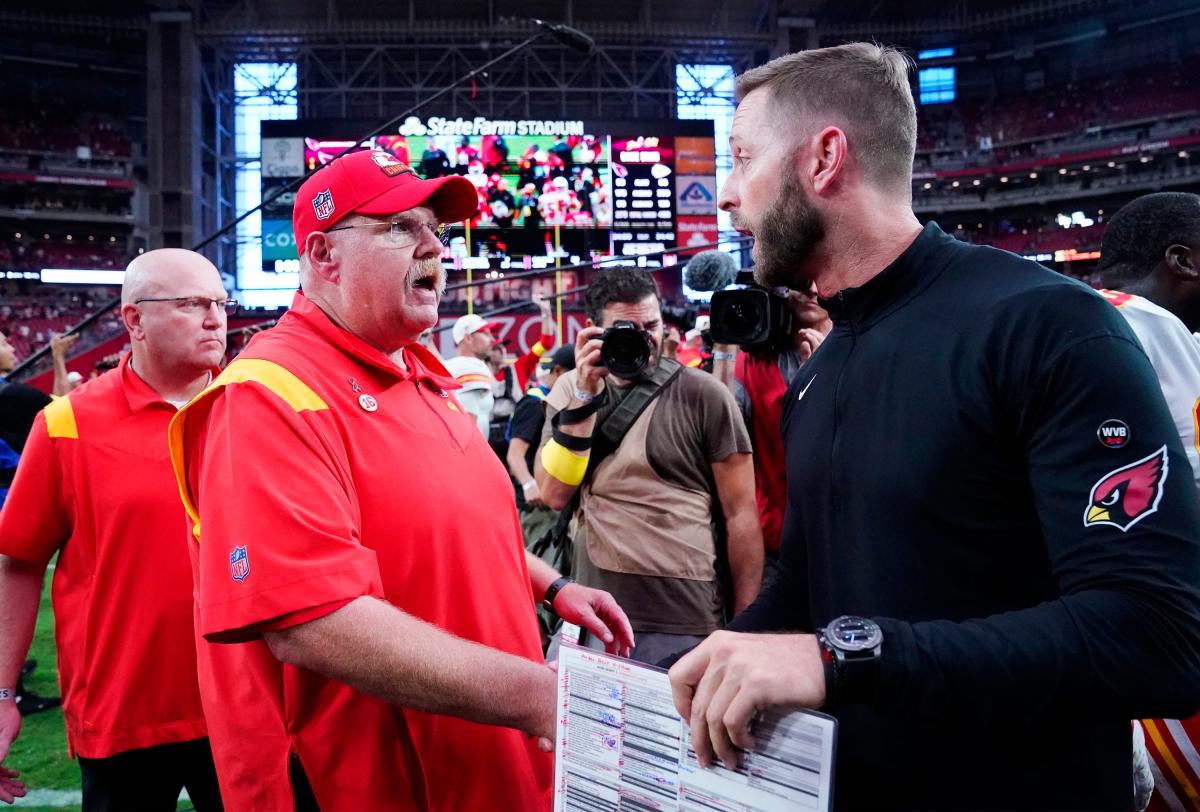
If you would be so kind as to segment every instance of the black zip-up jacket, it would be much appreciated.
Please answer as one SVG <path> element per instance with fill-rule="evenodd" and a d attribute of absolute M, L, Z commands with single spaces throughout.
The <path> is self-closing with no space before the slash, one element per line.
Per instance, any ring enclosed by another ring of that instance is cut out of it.
<path fill-rule="evenodd" d="M 793 383 L 784 410 L 789 504 L 780 575 L 732 625 L 735 630 L 816 630 L 843 613 L 875 618 L 884 631 L 880 680 L 874 695 L 830 710 L 840 719 L 835 802 L 841 808 L 1131 809 L 1131 718 L 1188 716 L 1200 705 L 1200 510 L 1191 472 L 1149 361 L 1119 313 L 1091 289 L 1012 254 L 955 241 L 931 222 L 905 252 L 878 276 L 825 302 L 836 326 Z"/>

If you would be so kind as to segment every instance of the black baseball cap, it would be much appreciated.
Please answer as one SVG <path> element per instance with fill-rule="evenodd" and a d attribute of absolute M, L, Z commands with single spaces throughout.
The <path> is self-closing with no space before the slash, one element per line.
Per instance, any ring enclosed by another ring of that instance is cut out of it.
<path fill-rule="evenodd" d="M 576 365 L 575 356 L 575 349 L 573 345 L 564 345 L 556 349 L 550 357 L 552 366 L 559 367 L 569 371 L 574 369 Z"/>

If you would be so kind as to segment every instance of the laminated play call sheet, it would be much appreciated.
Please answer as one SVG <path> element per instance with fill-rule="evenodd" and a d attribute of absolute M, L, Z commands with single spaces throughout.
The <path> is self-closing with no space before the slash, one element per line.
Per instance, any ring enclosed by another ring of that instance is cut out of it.
<path fill-rule="evenodd" d="M 567 626 L 559 653 L 554 810 L 559 812 L 636 810 L 706 812 L 739 812 L 787 810 L 829 810 L 832 798 L 832 775 L 836 722 L 830 716 L 804 711 L 765 714 L 754 726 L 756 750 L 742 753 L 736 772 L 720 766 L 701 769 L 691 747 L 688 727 L 675 710 L 666 671 L 575 645 L 578 630 Z"/>

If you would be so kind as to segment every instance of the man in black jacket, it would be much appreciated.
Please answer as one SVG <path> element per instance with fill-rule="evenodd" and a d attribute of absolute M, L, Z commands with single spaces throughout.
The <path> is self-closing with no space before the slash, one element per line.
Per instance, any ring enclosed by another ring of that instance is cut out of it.
<path fill-rule="evenodd" d="M 740 77 L 731 141 L 734 167 L 719 200 L 741 230 L 754 234 L 759 282 L 796 288 L 813 279 L 836 326 L 788 392 L 783 419 L 788 465 L 788 505 L 780 574 L 751 607 L 671 668 L 672 686 L 702 762 L 736 759 L 734 746 L 751 746 L 753 714 L 769 707 L 823 708 L 839 719 L 835 799 L 844 808 L 1130 809 L 1132 805 L 1130 718 L 1190 715 L 1200 702 L 1200 511 L 1183 451 L 1147 357 L 1118 313 L 1090 289 L 1008 253 L 957 242 L 931 223 L 923 228 L 911 211 L 911 168 L 917 125 L 904 57 L 888 48 L 861 43 L 787 55 Z"/>

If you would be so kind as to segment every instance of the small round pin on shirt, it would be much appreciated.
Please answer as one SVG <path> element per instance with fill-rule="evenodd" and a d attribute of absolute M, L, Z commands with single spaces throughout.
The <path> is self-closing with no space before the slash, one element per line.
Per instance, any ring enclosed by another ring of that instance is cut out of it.
<path fill-rule="evenodd" d="M 373 396 L 363 393 L 359 398 L 359 404 L 366 412 L 375 412 L 378 408 L 378 403 Z"/>

